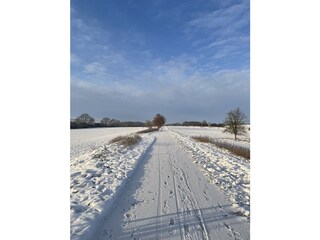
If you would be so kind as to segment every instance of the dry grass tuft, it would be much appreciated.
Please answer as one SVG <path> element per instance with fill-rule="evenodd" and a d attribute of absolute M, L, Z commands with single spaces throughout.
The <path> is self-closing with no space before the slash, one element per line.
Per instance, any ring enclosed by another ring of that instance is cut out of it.
<path fill-rule="evenodd" d="M 157 128 L 150 128 L 137 132 L 139 134 L 143 133 L 147 133 L 156 131 L 160 130 Z"/>
<path fill-rule="evenodd" d="M 197 141 L 206 143 L 210 143 L 215 145 L 218 147 L 223 148 L 228 150 L 235 155 L 243 157 L 249 160 L 250 160 L 250 149 L 239 146 L 225 142 L 222 142 L 212 138 L 205 136 L 193 136 L 192 138 Z"/>
<path fill-rule="evenodd" d="M 126 147 L 132 146 L 133 145 L 141 141 L 142 138 L 137 134 L 133 135 L 125 136 L 120 136 L 116 137 L 109 141 L 109 143 L 118 143 Z"/>
<path fill-rule="evenodd" d="M 209 143 L 212 143 L 213 139 L 209 137 L 205 136 L 192 136 L 194 137 L 190 137 L 199 142 Z"/>

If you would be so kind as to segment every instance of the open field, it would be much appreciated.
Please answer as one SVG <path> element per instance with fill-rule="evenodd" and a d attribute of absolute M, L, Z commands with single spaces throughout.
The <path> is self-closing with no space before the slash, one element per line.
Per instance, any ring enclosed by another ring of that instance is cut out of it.
<path fill-rule="evenodd" d="M 163 127 L 160 131 L 143 134 L 132 146 L 125 146 L 116 141 L 109 141 L 116 136 L 121 136 L 141 130 L 141 128 L 90 129 L 71 131 L 73 138 L 71 142 L 74 149 L 79 149 L 71 160 L 71 240 L 77 240 L 90 239 L 94 240 L 105 239 L 244 239 L 250 239 L 250 167 L 247 161 L 213 145 L 196 141 L 190 136 L 199 135 L 207 135 L 233 142 L 232 137 L 222 133 L 222 129 L 182 127 Z M 236 142 L 249 145 L 249 137 Z"/>
<path fill-rule="evenodd" d="M 71 139 L 70 154 L 71 159 L 92 151 L 98 147 L 102 145 L 107 143 L 113 138 L 121 135 L 125 135 L 137 132 L 147 128 L 141 127 L 118 127 L 116 128 L 100 128 L 78 129 L 72 129 L 70 135 Z"/>
<path fill-rule="evenodd" d="M 239 146 L 247 148 L 250 148 L 250 130 L 249 132 L 248 130 L 246 135 L 237 137 L 239 138 L 238 140 L 234 140 L 234 136 L 232 134 L 224 133 L 223 132 L 224 128 L 220 127 L 193 127 L 173 126 L 166 127 L 170 130 L 183 134 L 190 137 L 193 136 L 207 136 L 213 138 L 222 142 L 225 142 Z"/>

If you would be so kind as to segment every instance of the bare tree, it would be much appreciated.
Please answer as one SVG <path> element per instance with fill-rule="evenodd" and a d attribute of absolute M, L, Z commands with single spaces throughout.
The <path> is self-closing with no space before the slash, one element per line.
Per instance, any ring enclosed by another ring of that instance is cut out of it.
<path fill-rule="evenodd" d="M 201 123 L 202 128 L 204 126 L 208 126 L 208 122 L 207 124 L 206 120 L 203 120 Z"/>
<path fill-rule="evenodd" d="M 240 111 L 239 107 L 227 113 L 227 116 L 224 122 L 225 126 L 224 132 L 234 134 L 236 140 L 238 135 L 243 135 L 247 132 L 245 127 L 244 125 L 247 118 L 245 114 Z"/>
<path fill-rule="evenodd" d="M 87 127 L 91 126 L 95 123 L 95 119 L 88 114 L 86 113 L 85 113 L 81 115 L 75 119 L 75 122 L 81 127 Z"/>
<path fill-rule="evenodd" d="M 113 127 L 119 127 L 120 125 L 120 120 L 115 119 L 111 119 L 108 124 L 108 126 Z"/>
<path fill-rule="evenodd" d="M 154 118 L 152 123 L 154 123 L 152 124 L 158 127 L 158 129 L 162 127 L 165 123 L 166 122 L 166 118 L 162 115 L 160 114 L 156 114 L 156 116 Z"/>
<path fill-rule="evenodd" d="M 106 117 L 101 120 L 101 124 L 104 126 L 108 126 L 110 121 L 110 118 Z"/>

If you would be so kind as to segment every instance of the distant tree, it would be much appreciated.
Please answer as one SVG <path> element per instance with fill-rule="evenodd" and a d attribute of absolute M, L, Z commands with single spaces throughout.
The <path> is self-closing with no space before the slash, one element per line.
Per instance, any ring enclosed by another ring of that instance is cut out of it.
<path fill-rule="evenodd" d="M 237 108 L 227 113 L 227 116 L 224 122 L 225 126 L 224 132 L 234 134 L 236 140 L 238 135 L 242 135 L 246 133 L 247 132 L 246 129 L 245 125 L 244 125 L 247 118 L 245 114 L 241 112 L 239 108 Z"/>
<path fill-rule="evenodd" d="M 77 123 L 76 122 L 71 120 L 70 123 L 70 127 L 71 129 L 75 129 L 79 127 Z"/>
<path fill-rule="evenodd" d="M 162 127 L 165 123 L 166 122 L 166 118 L 162 115 L 160 114 L 156 114 L 156 115 L 153 120 L 152 122 L 153 124 L 154 125 L 158 127 L 158 129 Z"/>
<path fill-rule="evenodd" d="M 184 123 L 183 121 L 183 126 L 201 126 L 202 123 L 198 121 L 185 121 Z"/>
<path fill-rule="evenodd" d="M 95 119 L 88 114 L 86 113 L 85 113 L 81 115 L 75 119 L 75 121 L 80 128 L 93 126 L 95 122 Z"/>
<path fill-rule="evenodd" d="M 113 127 L 119 127 L 120 125 L 120 120 L 112 119 L 111 119 L 108 126 Z"/>
<path fill-rule="evenodd" d="M 224 123 L 212 123 L 208 126 L 215 127 L 224 127 L 225 126 Z"/>
<path fill-rule="evenodd" d="M 150 130 L 151 129 L 153 125 L 151 121 L 150 120 L 146 120 L 146 128 L 147 126 Z"/>
<path fill-rule="evenodd" d="M 101 120 L 101 125 L 106 127 L 107 126 L 109 125 L 110 119 L 111 118 L 106 117 Z"/>
<path fill-rule="evenodd" d="M 203 120 L 201 123 L 202 128 L 204 126 L 208 126 L 208 122 L 207 124 L 206 120 Z"/>
<path fill-rule="evenodd" d="M 145 127 L 145 123 L 141 122 L 126 121 L 122 122 L 120 120 L 119 123 L 116 127 Z"/>
<path fill-rule="evenodd" d="M 103 127 L 101 123 L 95 123 L 94 122 L 93 127 L 100 128 L 98 127 Z"/>
<path fill-rule="evenodd" d="M 183 126 L 183 124 L 181 123 L 169 123 L 171 124 L 166 124 L 166 126 Z"/>

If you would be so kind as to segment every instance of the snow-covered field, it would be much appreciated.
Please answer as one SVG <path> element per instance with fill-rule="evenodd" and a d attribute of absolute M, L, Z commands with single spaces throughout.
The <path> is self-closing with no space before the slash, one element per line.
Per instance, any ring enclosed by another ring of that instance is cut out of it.
<path fill-rule="evenodd" d="M 244 240 L 250 238 L 249 229 L 249 221 L 243 214 L 239 214 L 239 210 L 222 190 L 214 184 L 210 184 L 207 177 L 201 172 L 201 168 L 196 165 L 188 152 L 179 146 L 178 141 L 174 133 L 165 128 L 161 131 L 152 133 L 156 138 L 155 142 L 142 160 L 140 165 L 124 188 L 120 198 L 109 213 L 105 217 L 89 240 L 120 239 L 220 239 L 229 240 L 240 239 Z M 231 164 L 224 164 L 226 169 L 231 168 Z M 188 141 L 188 137 L 182 140 Z"/>
<path fill-rule="evenodd" d="M 115 143 L 108 145 L 108 141 L 117 136 L 139 131 L 143 128 L 88 129 L 71 132 L 71 147 L 74 151 L 71 155 L 71 240 L 94 239 L 238 239 L 249 239 L 250 193 L 250 167 L 247 161 L 213 145 L 194 141 L 190 136 L 207 136 L 241 144 L 249 148 L 249 136 L 242 137 L 242 141 L 234 141 L 231 135 L 223 133 L 222 129 L 214 128 L 179 127 L 165 127 L 160 131 L 142 135 L 142 141 L 128 149 Z"/>
<path fill-rule="evenodd" d="M 226 133 L 223 132 L 224 128 L 220 127 L 193 127 L 173 126 L 168 126 L 167 128 L 172 131 L 178 132 L 190 137 L 193 136 L 207 136 L 218 140 L 222 142 L 227 142 L 234 145 L 243 147 L 248 148 L 250 148 L 250 131 L 246 131 L 248 132 L 243 136 L 237 136 L 238 140 L 234 140 L 234 136 L 232 134 Z"/>
<path fill-rule="evenodd" d="M 140 158 L 154 141 L 154 137 L 143 133 L 142 140 L 137 144 L 128 148 L 115 143 L 111 144 L 103 144 L 95 150 L 73 159 L 71 163 L 71 181 L 70 185 L 71 191 L 71 239 L 87 238 L 84 236 L 90 236 L 90 231 L 95 227 L 102 213 L 106 214 L 111 206 L 123 184 L 132 172 Z"/>
<path fill-rule="evenodd" d="M 180 133 L 172 132 L 172 135 L 178 142 L 185 151 L 189 153 L 193 160 L 204 172 L 210 179 L 215 184 L 225 192 L 232 203 L 234 208 L 237 209 L 238 213 L 248 217 L 250 214 L 250 167 L 249 163 L 246 159 L 231 154 L 226 150 L 216 147 L 211 144 L 198 142 Z"/>
<path fill-rule="evenodd" d="M 72 129 L 70 134 L 71 140 L 71 147 L 70 151 L 71 159 L 73 159 L 86 153 L 91 152 L 100 146 L 108 143 L 108 141 L 117 136 L 121 135 L 125 135 L 137 132 L 147 128 L 139 127 L 118 127 L 116 128 L 100 128 L 78 129 Z"/>

